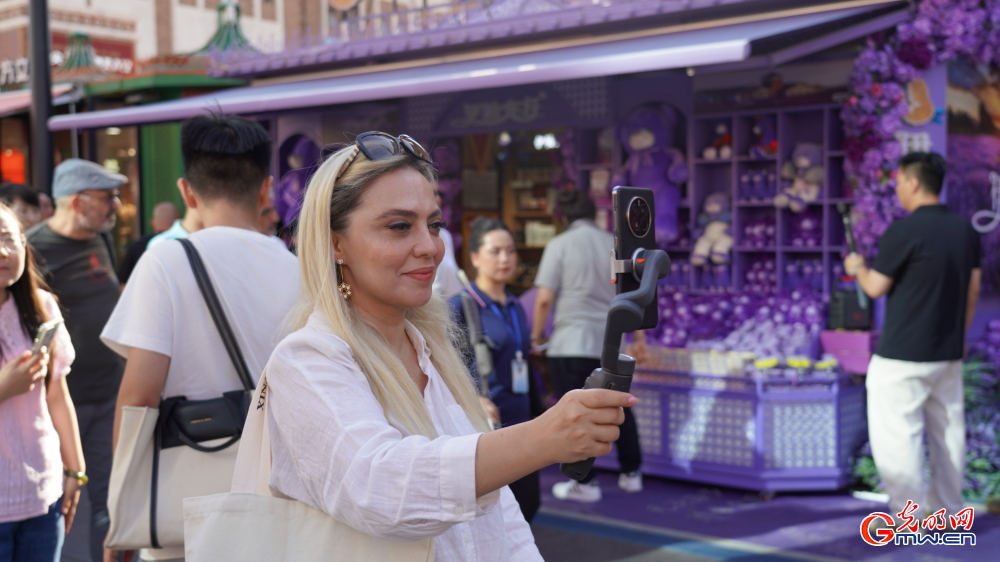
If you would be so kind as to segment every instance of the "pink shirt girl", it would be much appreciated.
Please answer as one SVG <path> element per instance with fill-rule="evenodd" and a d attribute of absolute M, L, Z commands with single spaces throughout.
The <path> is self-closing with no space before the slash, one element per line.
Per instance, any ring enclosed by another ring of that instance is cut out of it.
<path fill-rule="evenodd" d="M 63 463 L 60 451 L 60 440 L 48 411 L 46 400 L 46 384 L 35 384 L 32 390 L 0 402 L 0 502 L 0 523 L 25 520 L 42 515 L 63 495 Z M 32 340 L 23 330 L 14 298 L 10 296 L 0 307 L 0 347 L 3 351 L 0 367 L 23 352 L 32 349 Z M 54 366 L 51 378 L 54 382 L 68 374 L 76 354 L 65 326 L 60 326 L 52 343 Z M 39 290 L 40 300 L 50 320 L 62 318 L 57 303 L 50 293 Z"/>

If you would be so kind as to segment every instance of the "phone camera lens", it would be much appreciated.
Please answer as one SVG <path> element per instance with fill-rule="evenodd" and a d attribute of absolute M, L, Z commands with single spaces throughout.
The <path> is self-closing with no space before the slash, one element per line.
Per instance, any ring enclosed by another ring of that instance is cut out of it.
<path fill-rule="evenodd" d="M 650 229 L 651 223 L 651 215 L 649 207 L 646 201 L 640 197 L 636 197 L 630 203 L 628 210 L 628 222 L 630 229 L 635 236 L 641 238 L 647 235 Z"/>

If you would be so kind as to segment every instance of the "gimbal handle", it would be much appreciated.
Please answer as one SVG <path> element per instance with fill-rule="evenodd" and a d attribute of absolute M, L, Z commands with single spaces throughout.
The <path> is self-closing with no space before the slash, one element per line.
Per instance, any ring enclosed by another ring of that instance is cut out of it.
<path fill-rule="evenodd" d="M 640 287 L 636 290 L 616 295 L 613 299 L 607 319 L 604 346 L 601 359 L 601 368 L 594 371 L 585 382 L 584 389 L 595 388 L 603 388 L 629 393 L 632 378 L 635 368 L 635 358 L 620 353 L 621 340 L 624 333 L 635 331 L 641 327 L 644 315 L 644 310 L 656 296 L 657 281 L 666 277 L 670 270 L 670 259 L 663 250 L 638 250 L 632 258 L 632 270 L 635 276 L 640 279 Z M 583 480 L 591 470 L 595 459 L 591 458 L 582 461 L 560 465 L 560 469 L 565 475 L 578 481 Z"/>

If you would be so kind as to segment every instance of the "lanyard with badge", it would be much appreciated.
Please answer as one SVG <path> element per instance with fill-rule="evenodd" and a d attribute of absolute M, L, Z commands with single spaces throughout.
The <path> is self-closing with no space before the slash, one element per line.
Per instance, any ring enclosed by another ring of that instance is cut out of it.
<path fill-rule="evenodd" d="M 511 365 L 512 392 L 515 394 L 527 394 L 529 390 L 528 379 L 528 365 L 524 357 L 522 349 L 522 341 L 519 323 L 516 311 L 511 310 L 511 320 L 513 324 L 513 331 L 500 310 L 494 302 L 490 302 L 490 307 L 503 323 L 508 332 L 514 339 L 517 349 L 516 353 Z"/>

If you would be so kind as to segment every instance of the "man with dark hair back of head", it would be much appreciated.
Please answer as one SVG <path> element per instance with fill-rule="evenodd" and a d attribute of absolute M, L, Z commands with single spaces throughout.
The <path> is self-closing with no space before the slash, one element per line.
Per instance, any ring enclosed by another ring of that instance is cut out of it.
<path fill-rule="evenodd" d="M 904 190 L 900 201 L 904 208 L 908 208 L 909 200 L 905 203 L 902 197 L 911 196 L 919 191 L 939 198 L 942 189 L 946 170 L 946 163 L 943 157 L 937 153 L 917 152 L 912 152 L 903 156 L 900 160 L 898 168 L 904 172 L 905 176 L 911 180 L 916 180 L 914 184 L 919 186 L 919 190 Z"/>
<path fill-rule="evenodd" d="M 118 274 L 120 284 L 124 287 L 140 257 L 144 254 L 152 238 L 167 230 L 180 219 L 180 211 L 174 203 L 165 201 L 154 206 L 150 222 L 151 232 L 141 237 L 129 245 L 125 256 L 121 261 Z"/>
<path fill-rule="evenodd" d="M 973 317 L 980 289 L 980 238 L 970 223 L 939 203 L 945 172 L 945 161 L 939 154 L 915 152 L 902 156 L 896 175 L 896 193 L 902 208 L 912 214 L 894 222 L 879 240 L 878 253 L 871 269 L 860 254 L 850 254 L 844 261 L 845 271 L 855 276 L 862 289 L 873 299 L 888 294 L 884 325 L 866 377 L 870 442 L 876 467 L 890 500 L 890 513 L 899 513 L 910 499 L 931 514 L 942 508 L 953 514 L 964 508 L 962 495 L 965 454 L 965 438 L 962 367 L 965 334 Z M 930 486 L 923 484 L 925 431 L 930 454 Z"/>
<path fill-rule="evenodd" d="M 250 120 L 213 114 L 194 118 L 185 122 L 181 131 L 181 140 L 184 175 L 182 180 L 186 186 L 182 191 L 188 190 L 196 194 L 206 203 L 221 199 L 227 200 L 231 203 L 259 210 L 258 204 L 263 196 L 270 201 L 270 190 L 273 179 L 269 179 L 272 148 L 272 140 L 260 125 Z M 261 187 L 266 181 L 267 189 L 262 196 Z"/>
<path fill-rule="evenodd" d="M 596 206 L 591 198 L 585 192 L 578 190 L 572 190 L 559 193 L 557 200 L 559 212 L 565 220 L 567 225 L 571 225 L 578 220 L 583 219 L 595 220 L 596 212 Z"/>
<path fill-rule="evenodd" d="M 595 224 L 596 206 L 585 191 L 573 190 L 558 194 L 557 210 L 567 230 L 546 244 L 535 279 L 537 293 L 532 321 L 531 340 L 534 349 L 544 342 L 543 335 L 551 309 L 555 305 L 555 325 L 546 355 L 556 393 L 560 398 L 569 391 L 582 388 L 586 379 L 595 369 L 599 368 L 607 317 L 616 290 L 608 280 L 608 260 L 614 245 L 613 235 Z M 642 491 L 642 476 L 638 471 L 642 461 L 636 422 L 631 410 L 626 407 L 624 423 L 620 427 L 620 436 L 616 443 L 621 471 L 618 483 L 620 488 L 630 493 Z M 592 470 L 581 482 L 572 480 L 555 484 L 551 493 L 559 499 L 591 502 L 600 500 L 603 495 Z"/>
<path fill-rule="evenodd" d="M 259 377 L 276 343 L 282 338 L 279 330 L 297 298 L 299 269 L 296 257 L 276 238 L 257 231 L 262 209 L 271 204 L 270 193 L 273 179 L 269 174 L 272 142 L 266 131 L 256 122 L 234 116 L 212 115 L 191 118 L 180 129 L 185 176 L 177 183 L 187 207 L 195 211 L 205 227 L 185 237 L 198 250 L 252 377 Z M 138 264 L 100 338 L 127 360 L 118 398 L 115 428 L 115 443 L 121 427 L 121 408 L 128 406 L 158 407 L 161 397 L 184 396 L 193 400 L 219 398 L 224 392 L 242 390 L 237 372 L 218 337 L 181 242 L 167 240 L 149 248 Z M 144 559 L 184 558 L 183 545 L 171 544 L 154 551 L 145 548 L 139 556 Z"/>

